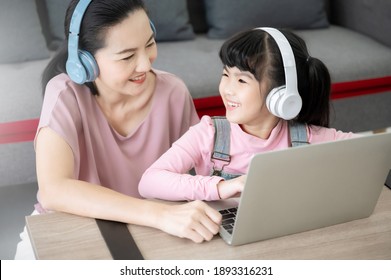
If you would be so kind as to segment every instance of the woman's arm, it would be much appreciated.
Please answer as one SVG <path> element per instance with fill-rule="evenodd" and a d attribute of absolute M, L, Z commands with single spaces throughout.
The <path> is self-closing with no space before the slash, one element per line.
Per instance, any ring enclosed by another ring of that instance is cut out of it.
<path fill-rule="evenodd" d="M 44 208 L 56 211 L 60 211 L 95 218 L 105 219 L 153 227 L 160 229 L 174 235 L 191 239 L 195 242 L 200 242 L 211 239 L 217 232 L 221 217 L 219 213 L 202 202 L 172 206 L 161 204 L 156 202 L 143 200 L 124 195 L 104 187 L 75 179 L 73 174 L 74 166 L 74 158 L 70 146 L 59 135 L 49 128 L 42 128 L 37 136 L 36 143 L 37 173 L 39 188 L 39 201 Z"/>

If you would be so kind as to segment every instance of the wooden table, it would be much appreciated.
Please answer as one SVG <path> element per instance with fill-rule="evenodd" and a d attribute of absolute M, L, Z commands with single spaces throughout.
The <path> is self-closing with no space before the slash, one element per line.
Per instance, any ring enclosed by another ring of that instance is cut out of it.
<path fill-rule="evenodd" d="M 267 259 L 271 260 L 286 259 L 369 259 L 391 259 L 391 190 L 384 187 L 373 214 L 368 218 L 301 233 L 240 246 L 228 246 L 218 235 L 211 241 L 200 244 L 196 244 L 188 240 L 175 237 L 153 228 L 131 225 L 127 226 L 145 259 Z M 48 214 L 26 217 L 27 226 L 36 255 L 38 259 L 112 259 L 111 255 L 102 237 L 94 219 L 62 213 L 52 213 Z"/>

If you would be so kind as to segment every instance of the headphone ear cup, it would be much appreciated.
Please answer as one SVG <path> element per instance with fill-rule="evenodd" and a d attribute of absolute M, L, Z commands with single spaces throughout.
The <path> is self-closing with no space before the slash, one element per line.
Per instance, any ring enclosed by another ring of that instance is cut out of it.
<path fill-rule="evenodd" d="M 292 93 L 286 92 L 286 86 L 282 86 L 271 90 L 266 99 L 266 104 L 269 111 L 274 115 L 278 117 L 282 118 L 286 120 L 290 120 L 297 116 L 301 110 L 302 104 L 302 100 L 300 96 L 296 91 Z"/>
<path fill-rule="evenodd" d="M 87 82 L 90 82 L 95 80 L 99 73 L 99 69 L 95 59 L 90 53 L 86 51 L 78 50 L 78 59 L 68 59 L 66 63 L 66 70 L 68 74 L 72 81 L 79 84 L 83 84 Z"/>
<path fill-rule="evenodd" d="M 79 49 L 78 54 L 79 58 L 83 66 L 85 73 L 85 79 L 83 83 L 87 82 L 91 82 L 95 80 L 99 74 L 99 69 L 96 61 L 92 54 L 86 51 L 80 50 Z"/>
<path fill-rule="evenodd" d="M 277 108 L 278 106 L 278 112 L 280 117 L 286 120 L 290 120 L 296 117 L 300 112 L 302 105 L 302 100 L 299 94 L 297 93 L 286 93 L 279 99 L 278 103 Z"/>
<path fill-rule="evenodd" d="M 266 105 L 269 111 L 269 112 L 278 117 L 281 117 L 278 110 L 281 98 L 284 96 L 285 92 L 285 86 L 279 86 L 281 87 L 274 88 L 271 90 L 267 96 L 266 101 Z"/>
<path fill-rule="evenodd" d="M 75 82 L 75 83 L 82 84 L 86 81 L 87 75 L 87 74 L 84 67 L 82 63 L 79 59 L 71 59 L 69 57 L 66 63 L 66 69 L 67 73 L 71 80 Z"/>

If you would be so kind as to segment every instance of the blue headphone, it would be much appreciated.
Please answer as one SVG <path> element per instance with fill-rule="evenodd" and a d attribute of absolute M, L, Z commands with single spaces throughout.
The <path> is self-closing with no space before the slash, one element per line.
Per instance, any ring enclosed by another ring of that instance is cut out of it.
<path fill-rule="evenodd" d="M 79 35 L 81 23 L 84 14 L 87 8 L 92 1 L 93 0 L 80 0 L 75 9 L 71 18 L 68 41 L 68 58 L 66 64 L 66 70 L 68 74 L 72 81 L 79 84 L 83 84 L 87 82 L 90 82 L 95 80 L 99 73 L 99 69 L 97 64 L 92 54 L 86 51 L 79 49 Z"/>
<path fill-rule="evenodd" d="M 68 42 L 68 58 L 66 64 L 66 69 L 67 73 L 72 81 L 79 84 L 83 84 L 87 82 L 90 82 L 95 80 L 99 74 L 99 69 L 96 61 L 92 54 L 87 51 L 79 49 L 79 36 L 80 28 L 83 16 L 92 0 L 80 0 L 76 6 L 71 19 L 70 24 Z M 150 20 L 150 24 L 153 32 L 156 37 L 156 30 L 152 22 Z"/>

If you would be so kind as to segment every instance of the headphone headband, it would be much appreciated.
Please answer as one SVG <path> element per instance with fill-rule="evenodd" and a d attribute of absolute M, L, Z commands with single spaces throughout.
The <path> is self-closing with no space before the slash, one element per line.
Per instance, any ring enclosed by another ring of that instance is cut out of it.
<path fill-rule="evenodd" d="M 84 15 L 88 7 L 92 0 L 80 0 L 76 6 L 73 12 L 70 22 L 69 32 L 68 39 L 68 58 L 66 64 L 66 70 L 70 78 L 75 82 L 79 84 L 83 84 L 86 82 L 90 82 L 95 80 L 99 73 L 99 69 L 97 64 L 93 56 L 89 52 L 79 49 L 79 36 L 81 24 Z"/>
<path fill-rule="evenodd" d="M 267 107 L 271 113 L 278 117 L 288 120 L 292 119 L 298 115 L 302 106 L 302 100 L 299 94 L 298 89 L 296 67 L 295 58 L 290 44 L 286 37 L 278 29 L 266 27 L 267 28 L 255 28 L 267 32 L 275 41 L 281 53 L 285 77 L 285 85 L 272 89 L 268 94 L 266 98 L 266 103 Z"/>
<path fill-rule="evenodd" d="M 71 18 L 69 30 L 68 45 L 68 54 L 71 58 L 72 59 L 77 59 L 78 54 L 78 50 L 79 36 L 81 24 L 83 17 L 89 5 L 92 1 L 93 0 L 80 0 L 76 6 L 73 13 Z"/>
<path fill-rule="evenodd" d="M 297 77 L 295 59 L 292 49 L 289 42 L 283 34 L 278 30 L 274 28 L 264 27 L 266 28 L 256 28 L 262 30 L 268 33 L 274 40 L 277 44 L 279 48 L 282 58 L 284 68 L 287 92 L 298 92 L 297 87 Z"/>
<path fill-rule="evenodd" d="M 72 34 L 79 35 L 81 23 L 84 15 L 89 5 L 92 1 L 93 0 L 80 0 L 76 6 L 71 19 L 69 33 Z"/>

